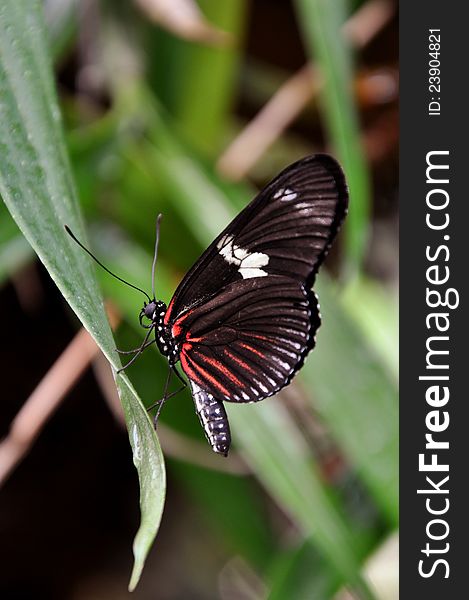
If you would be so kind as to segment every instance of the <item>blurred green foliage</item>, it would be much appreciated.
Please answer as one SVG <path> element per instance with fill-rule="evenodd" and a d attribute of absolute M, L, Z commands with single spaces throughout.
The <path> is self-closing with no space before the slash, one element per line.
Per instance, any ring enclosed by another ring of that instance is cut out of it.
<path fill-rule="evenodd" d="M 254 193 L 250 183 L 232 184 L 216 173 L 215 161 L 239 123 L 234 117 L 247 24 L 247 7 L 244 1 L 203 0 L 199 5 L 209 22 L 232 34 L 232 42 L 223 48 L 186 41 L 148 22 L 134 7 L 102 3 L 92 67 L 101 75 L 98 89 L 63 89 L 62 103 L 71 167 L 65 157 L 53 153 L 54 136 L 62 136 L 61 125 L 50 106 L 41 105 L 52 92 L 47 85 L 50 67 L 39 38 L 42 20 L 27 14 L 26 3 L 9 1 L 0 8 L 11 28 L 25 26 L 15 49 L 4 37 L 0 68 L 4 105 L 0 170 L 1 192 L 16 221 L 80 317 L 118 368 L 101 315 L 91 315 L 86 296 L 74 303 L 76 292 L 66 277 L 67 267 L 52 257 L 76 257 L 82 289 L 94 290 L 89 261 L 75 250 L 60 230 L 65 218 L 80 231 L 79 209 L 84 215 L 94 250 L 112 270 L 148 290 L 156 213 L 164 212 L 156 287 L 158 297 L 167 302 L 184 271 Z M 364 598 L 374 597 L 359 573 L 366 558 L 397 525 L 397 398 L 395 341 L 395 301 L 378 282 L 368 281 L 362 266 L 370 226 L 368 173 L 359 141 L 356 109 L 350 90 L 353 71 L 349 48 L 341 43 L 338 29 L 348 14 L 342 1 L 298 0 L 296 6 L 308 53 L 314 56 L 326 79 L 321 102 L 325 135 L 342 160 L 351 186 L 351 209 L 346 228 L 344 260 L 356 276 L 343 289 L 321 274 L 318 287 L 324 319 L 316 348 L 292 388 L 309 420 L 318 422 L 328 445 L 343 458 L 339 476 L 328 473 L 321 459 L 321 444 L 299 415 L 285 392 L 258 405 L 228 407 L 236 449 L 252 473 L 251 477 L 220 472 L 191 463 L 190 453 L 185 460 L 169 459 L 168 469 L 203 511 L 210 527 L 223 539 L 229 553 L 240 555 L 263 580 L 271 598 L 330 598 L 344 584 Z M 103 273 L 98 273 L 104 294 L 118 306 L 124 320 L 117 334 L 118 347 L 138 345 L 141 334 L 137 318 L 142 298 Z M 57 67 L 78 42 L 85 26 L 74 2 L 59 14 L 48 15 L 50 44 Z M 4 280 L 33 257 L 29 246 L 2 205 L 0 212 L 0 277 Z M 150 350 L 127 372 L 145 406 L 153 403 L 166 375 L 164 359 Z M 164 407 L 162 422 L 192 440 L 204 441 L 187 392 Z M 266 515 L 258 484 L 294 525 L 295 535 L 280 540 Z M 142 502 L 163 502 L 164 476 L 159 477 L 155 491 L 141 470 Z M 12 169 L 12 159 L 34 161 L 39 170 L 26 180 Z M 141 402 L 132 393 L 124 399 L 130 434 Z M 135 583 L 161 514 L 161 506 L 141 548 Z M 160 452 L 156 440 L 150 440 L 149 460 Z M 10 136 L 12 115 L 18 120 L 19 136 Z M 25 192 L 40 210 L 30 212 L 24 198 Z M 81 202 L 73 202 L 72 171 Z M 46 86 L 42 93 L 38 81 L 46 73 Z M 294 157 L 294 150 L 285 153 L 285 165 Z M 23 83 L 38 86 L 33 95 Z"/>

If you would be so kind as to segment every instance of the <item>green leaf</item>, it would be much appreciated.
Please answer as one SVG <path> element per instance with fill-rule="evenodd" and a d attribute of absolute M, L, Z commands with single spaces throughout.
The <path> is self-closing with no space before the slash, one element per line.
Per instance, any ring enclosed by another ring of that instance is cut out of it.
<path fill-rule="evenodd" d="M 354 269 L 358 269 L 362 263 L 368 240 L 368 224 L 370 208 L 370 189 L 369 176 L 359 131 L 358 117 L 353 97 L 353 75 L 350 50 L 341 33 L 341 28 L 347 18 L 346 3 L 342 0 L 296 0 L 298 20 L 303 31 L 306 48 L 311 58 L 319 68 L 323 82 L 320 98 L 320 102 L 330 141 L 344 168 L 350 190 L 350 210 L 346 225 L 347 258 Z"/>
<path fill-rule="evenodd" d="M 65 148 L 59 110 L 51 72 L 50 60 L 45 43 L 47 38 L 39 1 L 7 0 L 0 7 L 0 192 L 14 219 L 83 325 L 91 334 L 116 371 L 120 364 L 90 260 L 66 235 L 63 225 L 67 224 L 84 240 L 84 233 L 73 180 Z M 157 531 L 163 508 L 165 489 L 165 472 L 162 454 L 152 423 L 136 393 L 126 376 L 120 375 L 115 378 L 124 409 L 134 461 L 139 476 L 140 486 L 141 525 L 134 542 L 135 563 L 130 585 L 132 590 L 138 582 L 148 550 Z"/>

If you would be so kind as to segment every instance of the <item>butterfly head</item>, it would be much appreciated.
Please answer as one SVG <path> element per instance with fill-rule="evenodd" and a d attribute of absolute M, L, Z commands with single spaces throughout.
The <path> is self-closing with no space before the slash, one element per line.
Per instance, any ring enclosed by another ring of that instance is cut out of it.
<path fill-rule="evenodd" d="M 145 302 L 140 312 L 139 317 L 139 321 L 142 327 L 147 328 L 149 327 L 143 323 L 143 317 L 151 321 L 152 325 L 155 326 L 157 322 L 162 321 L 167 308 L 165 303 L 159 300 L 153 299 L 150 303 Z"/>

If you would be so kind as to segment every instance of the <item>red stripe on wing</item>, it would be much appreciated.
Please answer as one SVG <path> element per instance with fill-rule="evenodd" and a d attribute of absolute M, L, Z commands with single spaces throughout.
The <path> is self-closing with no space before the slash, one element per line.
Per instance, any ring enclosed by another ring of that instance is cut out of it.
<path fill-rule="evenodd" d="M 254 369 L 247 363 L 235 355 L 226 348 L 225 347 L 224 352 L 231 360 L 232 360 L 249 372 L 253 374 L 257 374 L 257 371 Z"/>
<path fill-rule="evenodd" d="M 187 332 L 186 336 L 186 340 L 189 342 L 199 342 L 203 341 L 204 338 L 202 337 L 197 337 L 195 338 L 191 337 L 191 333 L 189 332 Z"/>
<path fill-rule="evenodd" d="M 238 379 L 230 370 L 221 363 L 215 359 L 209 357 L 204 354 L 200 353 L 197 355 L 203 360 L 217 369 L 227 377 L 231 382 L 240 387 L 245 388 L 245 384 Z"/>
<path fill-rule="evenodd" d="M 215 387 L 219 390 L 226 396 L 229 397 L 230 395 L 229 391 L 214 377 L 199 365 L 191 358 L 184 353 L 186 352 L 181 352 L 180 357 L 183 368 L 190 378 L 192 378 L 198 383 L 202 386 L 204 386 L 204 384 L 200 377 L 198 376 L 193 377 L 194 372 L 194 368 L 208 381 Z M 190 361 L 193 366 L 189 365 L 188 361 Z"/>
<path fill-rule="evenodd" d="M 247 344 L 243 342 L 239 342 L 239 345 L 244 348 L 256 354 L 262 358 L 265 358 L 265 354 L 262 353 L 248 344 Z"/>
<path fill-rule="evenodd" d="M 244 331 L 241 333 L 245 336 L 246 336 L 266 341 L 270 343 L 278 341 L 277 340 L 277 338 L 270 336 L 266 336 L 258 334 L 255 334 L 249 331 Z"/>
<path fill-rule="evenodd" d="M 180 352 L 180 361 L 183 369 L 186 374 L 189 378 L 193 380 L 200 385 L 203 386 L 203 382 L 200 378 L 190 366 L 188 363 L 187 358 L 184 352 Z"/>

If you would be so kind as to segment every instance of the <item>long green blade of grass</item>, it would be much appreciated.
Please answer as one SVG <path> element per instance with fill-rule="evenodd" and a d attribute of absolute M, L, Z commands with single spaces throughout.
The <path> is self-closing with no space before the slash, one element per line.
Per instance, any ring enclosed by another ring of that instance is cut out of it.
<path fill-rule="evenodd" d="M 358 117 L 353 99 L 353 78 L 351 52 L 342 35 L 340 30 L 347 17 L 345 0 L 296 0 L 298 19 L 303 31 L 306 48 L 312 59 L 319 66 L 323 84 L 320 100 L 330 142 L 341 161 L 345 171 L 350 189 L 350 209 L 346 228 L 347 258 L 355 270 L 359 269 L 366 249 L 368 234 L 368 221 L 370 206 L 370 187 L 365 158 L 359 135 Z"/>
<path fill-rule="evenodd" d="M 238 66 L 240 62 L 239 49 L 245 26 L 246 0 L 226 0 L 222 3 L 217 0 L 201 0 L 200 5 L 207 19 L 213 24 L 233 36 L 230 42 L 224 46 L 216 48 L 193 44 L 185 44 L 180 56 L 181 77 L 178 82 L 177 112 L 176 117 L 181 126 L 181 130 L 187 134 L 194 146 L 214 157 L 220 151 L 226 132 L 227 117 L 232 107 Z"/>
<path fill-rule="evenodd" d="M 84 235 L 73 181 L 63 139 L 60 115 L 54 88 L 40 3 L 36 1 L 18 0 L 6 0 L 0 4 L 0 193 L 16 222 L 84 326 L 91 334 L 115 369 L 120 366 L 101 297 L 89 259 L 70 239 L 64 231 L 64 224 L 68 224 L 82 239 Z M 132 590 L 137 583 L 149 548 L 156 534 L 162 513 L 165 491 L 165 472 L 162 454 L 151 421 L 128 379 L 120 374 L 116 380 L 126 419 L 135 465 L 139 473 L 141 500 L 141 525 L 134 542 L 135 563 L 130 585 Z"/>
<path fill-rule="evenodd" d="M 148 64 L 150 84 L 156 95 L 171 113 L 180 130 L 193 147 L 198 149 L 206 155 L 216 157 L 222 146 L 234 98 L 238 67 L 241 59 L 239 52 L 245 28 L 246 0 L 200 0 L 198 4 L 204 16 L 212 25 L 228 34 L 226 42 L 216 46 L 186 41 L 164 31 L 152 28 L 149 35 L 146 49 L 149 55 L 156 58 Z"/>

